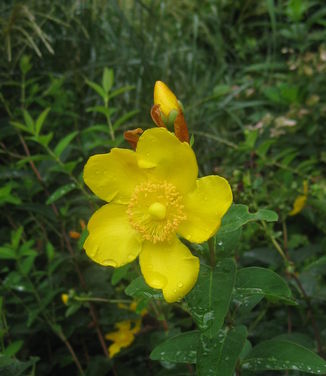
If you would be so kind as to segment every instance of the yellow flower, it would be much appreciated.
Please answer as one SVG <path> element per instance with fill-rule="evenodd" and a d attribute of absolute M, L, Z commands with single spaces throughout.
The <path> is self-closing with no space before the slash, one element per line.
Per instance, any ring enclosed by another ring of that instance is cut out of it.
<path fill-rule="evenodd" d="M 69 299 L 69 295 L 67 294 L 61 294 L 61 299 L 64 304 L 67 305 L 67 303 Z"/>
<path fill-rule="evenodd" d="M 303 186 L 304 195 L 299 195 L 295 200 L 293 206 L 293 208 L 289 213 L 290 216 L 293 216 L 297 214 L 302 211 L 302 210 L 305 206 L 307 200 L 308 192 L 308 185 L 307 181 L 304 181 Z"/>
<path fill-rule="evenodd" d="M 84 247 L 88 256 L 101 265 L 119 267 L 133 261 L 139 255 L 141 271 L 148 285 L 157 289 L 162 289 L 166 302 L 175 302 L 185 296 L 192 288 L 196 282 L 199 270 L 199 261 L 179 239 L 178 235 L 192 242 L 201 243 L 213 236 L 220 227 L 221 219 L 232 203 L 232 192 L 229 184 L 224 178 L 217 176 L 209 176 L 197 179 L 198 169 L 195 155 L 188 143 L 180 141 L 175 135 L 164 128 L 147 129 L 140 137 L 135 151 L 117 148 L 113 148 L 110 153 L 95 155 L 89 158 L 84 170 L 84 181 L 97 196 L 110 203 L 105 205 L 95 212 L 88 223 L 88 235 Z"/>
<path fill-rule="evenodd" d="M 178 101 L 175 95 L 169 88 L 166 84 L 161 81 L 156 81 L 154 88 L 154 105 L 159 105 L 160 107 L 161 112 L 167 117 L 168 117 L 171 111 L 174 110 L 178 111 L 180 110 L 180 106 Z"/>
<path fill-rule="evenodd" d="M 133 328 L 131 328 L 131 320 L 126 320 L 121 322 L 116 323 L 115 326 L 118 330 L 114 332 L 108 333 L 105 336 L 106 339 L 114 342 L 110 345 L 108 349 L 110 358 L 113 358 L 116 354 L 120 352 L 121 348 L 129 347 L 135 338 L 135 334 L 137 334 L 140 330 L 141 322 L 140 320 L 136 320 Z"/>

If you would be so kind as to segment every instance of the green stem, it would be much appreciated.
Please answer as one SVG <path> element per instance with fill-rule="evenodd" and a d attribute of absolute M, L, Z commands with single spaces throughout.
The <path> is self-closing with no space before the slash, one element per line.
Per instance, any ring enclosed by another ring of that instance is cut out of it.
<path fill-rule="evenodd" d="M 115 136 L 113 127 L 110 116 L 108 115 L 107 114 L 106 118 L 109 129 L 110 134 L 111 138 L 114 142 L 115 139 Z M 108 108 L 108 100 L 105 100 L 104 103 L 105 108 L 109 109 Z"/>
<path fill-rule="evenodd" d="M 95 298 L 87 297 L 82 297 L 74 296 L 73 299 L 74 300 L 81 302 L 100 302 L 109 303 L 113 303 L 120 304 L 118 303 L 124 304 L 128 304 L 132 303 L 132 301 L 125 299 L 111 299 L 99 298 L 93 297 Z"/>
<path fill-rule="evenodd" d="M 273 234 L 271 234 L 267 227 L 266 222 L 264 221 L 262 221 L 262 224 L 265 231 L 268 237 L 269 237 L 273 244 L 275 248 L 283 259 L 285 261 L 286 265 L 290 262 L 289 261 L 281 247 L 278 243 Z"/>
<path fill-rule="evenodd" d="M 215 239 L 216 238 L 212 237 L 207 241 L 210 253 L 210 264 L 213 269 L 216 265 L 215 244 Z"/>

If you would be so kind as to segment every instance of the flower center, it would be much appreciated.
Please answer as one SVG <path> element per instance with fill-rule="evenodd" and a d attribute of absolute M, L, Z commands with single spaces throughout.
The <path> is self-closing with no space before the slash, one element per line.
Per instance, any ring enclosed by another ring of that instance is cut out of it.
<path fill-rule="evenodd" d="M 148 210 L 149 214 L 155 219 L 162 220 L 166 217 L 166 206 L 164 205 L 159 202 L 153 202 L 155 203 L 151 204 Z"/>
<path fill-rule="evenodd" d="M 147 182 L 136 186 L 128 206 L 127 212 L 131 225 L 141 234 L 144 239 L 155 243 L 170 240 L 172 236 L 181 222 L 186 219 L 182 202 L 182 197 L 173 184 L 165 182 L 155 183 Z"/>

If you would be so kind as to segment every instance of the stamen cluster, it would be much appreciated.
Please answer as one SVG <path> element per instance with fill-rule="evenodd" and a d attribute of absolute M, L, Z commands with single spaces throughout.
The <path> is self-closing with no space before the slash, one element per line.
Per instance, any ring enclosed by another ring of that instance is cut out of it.
<path fill-rule="evenodd" d="M 164 181 L 162 182 L 147 182 L 136 186 L 129 203 L 127 211 L 130 223 L 142 236 L 146 240 L 156 243 L 170 240 L 175 233 L 180 223 L 186 219 L 182 197 L 173 184 Z M 166 210 L 166 213 L 163 218 L 156 217 L 151 214 L 150 208 L 153 207 L 153 204 L 159 204 L 164 206 Z"/>

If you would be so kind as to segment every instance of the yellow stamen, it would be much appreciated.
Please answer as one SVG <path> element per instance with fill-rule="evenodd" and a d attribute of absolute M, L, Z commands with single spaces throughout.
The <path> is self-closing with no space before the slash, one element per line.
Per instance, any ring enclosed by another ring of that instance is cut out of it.
<path fill-rule="evenodd" d="M 148 182 L 138 185 L 134 191 L 128 206 L 127 212 L 131 226 L 141 234 L 144 239 L 155 243 L 169 240 L 176 231 L 180 223 L 186 219 L 182 202 L 182 197 L 174 185 L 164 181 L 157 183 Z"/>

